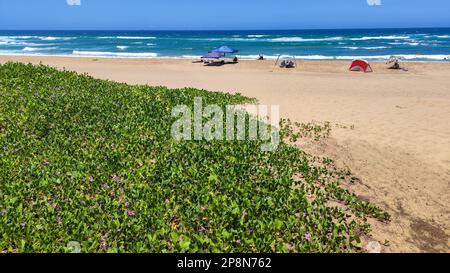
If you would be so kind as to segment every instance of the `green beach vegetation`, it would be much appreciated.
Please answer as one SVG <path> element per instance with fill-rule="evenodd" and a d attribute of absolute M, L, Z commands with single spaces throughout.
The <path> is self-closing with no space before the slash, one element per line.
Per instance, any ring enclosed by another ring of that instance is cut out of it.
<path fill-rule="evenodd" d="M 175 119 L 171 115 L 172 107 L 181 104 L 193 107 L 194 97 L 202 97 L 205 102 L 222 106 L 249 103 L 252 99 L 241 96 L 188 88 L 183 89 L 130 85 L 98 79 L 68 71 L 61 71 L 42 65 L 7 63 L 0 66 L 0 252 L 70 252 L 68 242 L 79 242 L 82 252 L 352 252 L 361 251 L 361 237 L 371 232 L 368 217 L 387 222 L 390 216 L 374 205 L 359 199 L 345 187 L 354 180 L 351 173 L 336 168 L 331 160 L 309 155 L 288 142 L 309 135 L 295 132 L 290 122 L 284 122 L 281 128 L 282 143 L 275 152 L 262 152 L 258 141 L 175 141 L 169 132 Z M 324 126 L 325 134 L 318 126 L 304 125 L 299 129 L 310 130 L 314 138 L 329 134 L 329 126 Z"/>

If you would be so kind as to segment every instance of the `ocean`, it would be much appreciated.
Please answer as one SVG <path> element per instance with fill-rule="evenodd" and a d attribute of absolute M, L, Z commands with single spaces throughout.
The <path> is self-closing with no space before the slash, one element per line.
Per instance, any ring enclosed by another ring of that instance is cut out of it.
<path fill-rule="evenodd" d="M 261 54 L 268 59 L 275 59 L 280 55 L 294 56 L 299 59 L 339 59 L 343 60 L 361 58 L 372 60 L 385 60 L 392 55 L 401 56 L 406 60 L 415 61 L 444 61 L 450 55 L 450 28 L 418 28 L 416 29 L 379 29 L 337 30 L 297 30 L 211 31 L 0 31 L 0 55 L 61 56 L 87 57 L 138 58 L 197 58 L 217 47 L 225 45 L 239 50 L 238 57 L 242 59 L 255 59 Z"/>

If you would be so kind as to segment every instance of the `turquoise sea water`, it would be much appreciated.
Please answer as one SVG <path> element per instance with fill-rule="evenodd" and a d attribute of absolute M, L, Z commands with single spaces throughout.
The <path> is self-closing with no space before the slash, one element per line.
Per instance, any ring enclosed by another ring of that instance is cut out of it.
<path fill-rule="evenodd" d="M 419 29 L 316 30 L 224 31 L 0 31 L 0 55 L 45 55 L 88 57 L 156 58 L 198 58 L 214 48 L 225 45 L 239 50 L 238 56 L 243 59 L 256 59 L 260 53 L 269 59 L 275 59 L 279 54 L 295 56 L 299 59 L 346 59 L 363 58 L 371 60 L 381 60 L 386 59 L 393 55 L 401 55 L 405 60 L 418 61 L 444 61 L 450 55 L 450 28 L 425 28 Z"/>

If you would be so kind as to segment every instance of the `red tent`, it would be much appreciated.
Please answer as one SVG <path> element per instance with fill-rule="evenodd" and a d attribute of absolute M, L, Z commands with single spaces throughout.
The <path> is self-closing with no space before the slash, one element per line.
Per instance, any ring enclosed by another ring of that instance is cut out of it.
<path fill-rule="evenodd" d="M 353 61 L 350 67 L 350 71 L 354 71 L 369 72 L 373 72 L 373 71 L 369 63 L 365 60 L 353 60 Z"/>

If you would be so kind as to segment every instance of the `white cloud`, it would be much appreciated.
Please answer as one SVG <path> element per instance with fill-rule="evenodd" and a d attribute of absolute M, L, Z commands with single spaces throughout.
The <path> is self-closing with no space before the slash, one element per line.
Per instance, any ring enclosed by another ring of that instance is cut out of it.
<path fill-rule="evenodd" d="M 381 0 L 367 0 L 367 4 L 371 6 L 378 6 L 382 5 Z"/>
<path fill-rule="evenodd" d="M 72 6 L 80 6 L 81 4 L 81 0 L 66 0 L 67 4 L 67 5 Z"/>

